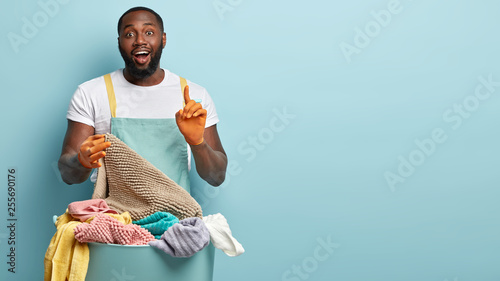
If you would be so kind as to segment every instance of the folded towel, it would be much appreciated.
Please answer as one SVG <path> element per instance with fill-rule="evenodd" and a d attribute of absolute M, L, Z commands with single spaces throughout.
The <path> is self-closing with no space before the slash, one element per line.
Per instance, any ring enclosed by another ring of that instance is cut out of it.
<path fill-rule="evenodd" d="M 220 249 L 229 256 L 236 256 L 241 255 L 245 251 L 243 247 L 233 236 L 226 219 L 222 214 L 218 213 L 219 214 L 205 216 L 203 219 L 209 231 L 212 244 L 217 248 Z"/>
<path fill-rule="evenodd" d="M 109 215 L 98 213 L 89 224 L 85 223 L 79 225 L 74 229 L 75 239 L 81 242 L 94 242 L 109 243 L 125 245 L 145 245 L 149 242 L 155 240 L 153 236 L 146 230 L 134 224 L 128 224 L 126 225 Z"/>
<path fill-rule="evenodd" d="M 73 217 L 78 219 L 83 222 L 94 216 L 98 213 L 107 213 L 118 214 L 118 212 L 109 208 L 105 200 L 101 199 L 92 199 L 88 200 L 80 201 L 73 202 L 68 205 L 68 211 Z"/>
<path fill-rule="evenodd" d="M 143 228 L 147 230 L 152 234 L 153 234 L 156 239 L 160 239 L 161 235 L 169 228 L 176 223 L 180 222 L 175 216 L 167 212 L 157 212 L 145 218 L 138 221 L 134 221 L 131 223 L 138 225 Z"/>
<path fill-rule="evenodd" d="M 129 211 L 133 220 L 139 220 L 157 212 L 168 212 L 172 214 L 180 220 L 190 217 L 197 217 L 202 218 L 202 211 L 200 206 L 192 196 L 180 186 L 112 134 L 106 134 L 106 141 L 111 142 L 111 146 L 106 149 L 106 157 L 101 159 L 104 164 L 98 169 L 98 175 L 92 198 L 98 198 L 105 199 L 109 207 L 120 212 Z"/>
<path fill-rule="evenodd" d="M 171 227 L 162 235 L 160 240 L 149 242 L 149 245 L 157 248 L 174 257 L 190 257 L 207 246 L 210 240 L 210 234 L 202 219 L 195 217 L 182 220 Z"/>

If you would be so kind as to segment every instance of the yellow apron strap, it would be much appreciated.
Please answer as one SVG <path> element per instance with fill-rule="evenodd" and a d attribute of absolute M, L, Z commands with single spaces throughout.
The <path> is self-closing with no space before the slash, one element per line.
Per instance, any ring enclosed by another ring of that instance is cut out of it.
<path fill-rule="evenodd" d="M 115 94 L 111 78 L 110 74 L 106 74 L 105 76 L 104 74 L 104 78 L 107 91 L 110 109 L 112 118 L 115 118 L 116 116 L 116 101 Z"/>
<path fill-rule="evenodd" d="M 187 82 L 185 78 L 181 77 L 180 76 L 181 91 L 183 102 L 183 107 L 185 107 L 184 92 L 185 87 L 187 86 Z"/>

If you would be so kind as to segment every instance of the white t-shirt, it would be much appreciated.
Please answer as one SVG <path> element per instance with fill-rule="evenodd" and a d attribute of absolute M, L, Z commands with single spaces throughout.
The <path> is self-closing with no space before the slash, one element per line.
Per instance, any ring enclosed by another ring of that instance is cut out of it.
<path fill-rule="evenodd" d="M 123 75 L 123 68 L 110 73 L 115 93 L 117 107 L 116 112 L 116 117 L 129 118 L 148 118 L 152 119 L 169 118 L 175 118 L 175 113 L 183 107 L 183 95 L 181 91 L 180 80 L 179 76 L 164 69 L 165 76 L 162 82 L 153 86 L 138 86 L 131 83 L 126 80 Z M 111 115 L 106 87 L 103 76 L 88 81 L 78 86 L 70 102 L 67 115 L 67 119 L 85 124 L 95 128 L 95 134 L 102 134 L 111 132 Z M 207 110 L 206 127 L 210 127 L 219 121 L 214 104 L 206 89 L 190 81 L 186 81 L 189 88 L 190 99 L 201 99 L 202 107 Z M 191 152 L 188 144 L 188 164 L 189 170 L 191 165 Z"/>

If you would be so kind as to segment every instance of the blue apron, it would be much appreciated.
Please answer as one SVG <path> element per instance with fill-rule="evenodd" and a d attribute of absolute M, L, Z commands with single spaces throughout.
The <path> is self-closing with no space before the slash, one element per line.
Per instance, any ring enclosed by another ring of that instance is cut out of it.
<path fill-rule="evenodd" d="M 116 101 L 115 94 L 110 74 L 104 76 L 111 113 L 111 133 L 121 140 L 136 152 L 173 180 L 187 191 L 190 192 L 190 186 L 188 166 L 188 159 L 187 144 L 176 123 L 175 118 L 155 119 L 133 118 L 121 118 L 116 116 Z M 180 76 L 181 92 L 182 96 L 186 85 L 186 80 Z"/>

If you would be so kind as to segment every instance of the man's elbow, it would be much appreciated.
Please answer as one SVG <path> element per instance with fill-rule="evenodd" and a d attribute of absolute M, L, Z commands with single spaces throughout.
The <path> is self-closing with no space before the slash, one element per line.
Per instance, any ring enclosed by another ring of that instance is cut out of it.
<path fill-rule="evenodd" d="M 65 163 L 63 163 L 62 157 L 61 157 L 58 162 L 58 169 L 60 173 L 62 181 L 65 183 L 69 185 L 72 185 L 73 183 L 68 175 L 69 173 L 66 172 L 67 166 Z"/>
<path fill-rule="evenodd" d="M 62 176 L 61 177 L 64 183 L 66 183 L 67 185 L 71 185 L 74 184 L 70 181 L 71 180 Z"/>
<path fill-rule="evenodd" d="M 84 182 L 87 179 L 82 177 L 79 178 L 75 177 L 75 172 L 73 168 L 72 170 L 70 166 L 68 163 L 69 159 L 68 159 L 63 156 L 62 155 L 58 162 L 58 168 L 63 182 L 69 185 L 76 184 Z"/>
<path fill-rule="evenodd" d="M 225 180 L 226 172 L 227 171 L 221 171 L 217 173 L 216 174 L 216 175 L 211 177 L 208 179 L 207 180 L 208 183 L 213 186 L 216 187 L 220 186 Z"/>

